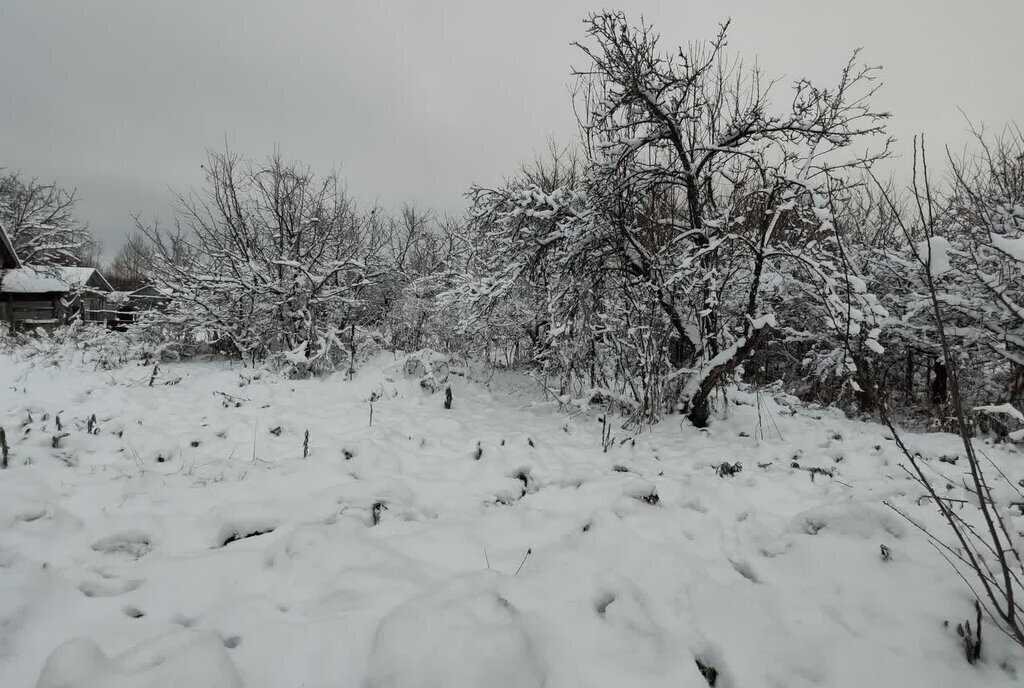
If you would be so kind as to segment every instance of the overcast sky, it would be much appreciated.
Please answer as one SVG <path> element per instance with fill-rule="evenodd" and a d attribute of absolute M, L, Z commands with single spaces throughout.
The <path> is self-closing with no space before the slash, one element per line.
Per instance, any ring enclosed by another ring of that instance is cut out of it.
<path fill-rule="evenodd" d="M 171 189 L 185 190 L 199 183 L 206 148 L 229 146 L 259 158 L 277 148 L 319 170 L 340 166 L 351 191 L 365 201 L 395 207 L 408 200 L 447 211 L 462 208 L 461 195 L 471 182 L 495 183 L 543 147 L 549 135 L 566 142 L 576 133 L 567 86 L 571 64 L 583 64 L 571 42 L 582 37 L 581 19 L 599 4 L 582 0 L 107 0 L 0 0 L 0 166 L 79 189 L 79 213 L 111 254 L 132 226 L 132 213 L 170 218 Z M 731 48 L 758 60 L 770 75 L 829 77 L 836 74 L 854 47 L 864 47 L 864 60 L 885 65 L 885 87 L 877 102 L 894 113 L 892 131 L 908 145 L 911 134 L 923 130 L 933 143 L 964 144 L 962 108 L 975 120 L 997 125 L 1024 117 L 1024 90 L 1019 77 L 1023 57 L 1023 0 L 719 0 L 712 2 L 634 0 L 617 6 L 654 23 L 667 45 L 713 36 L 718 22 L 732 16 Z"/>

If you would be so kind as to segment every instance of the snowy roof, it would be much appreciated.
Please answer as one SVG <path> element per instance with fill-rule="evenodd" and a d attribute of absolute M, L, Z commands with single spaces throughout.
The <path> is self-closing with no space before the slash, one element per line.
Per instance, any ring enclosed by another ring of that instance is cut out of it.
<path fill-rule="evenodd" d="M 21 263 L 17 256 L 12 242 L 2 225 L 0 225 L 0 268 L 7 267 L 12 267 L 16 269 L 22 267 Z"/>
<path fill-rule="evenodd" d="M 146 285 L 128 294 L 129 297 L 140 298 L 171 298 L 173 294 L 172 290 L 162 287 L 158 287 L 154 285 Z"/>
<path fill-rule="evenodd" d="M 24 266 L 18 269 L 3 271 L 0 281 L 0 290 L 7 293 L 19 293 L 23 294 L 57 292 L 62 293 L 81 289 L 89 286 L 104 291 L 111 291 L 110 285 L 95 268 L 83 267 L 49 266 L 45 267 L 33 266 Z"/>

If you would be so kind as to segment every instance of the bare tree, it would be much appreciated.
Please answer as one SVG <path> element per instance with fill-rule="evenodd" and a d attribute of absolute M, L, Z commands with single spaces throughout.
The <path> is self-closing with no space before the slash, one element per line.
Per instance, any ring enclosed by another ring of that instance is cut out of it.
<path fill-rule="evenodd" d="M 845 253 L 839 210 L 862 179 L 859 173 L 888 152 L 884 114 L 871 108 L 878 70 L 850 60 L 830 89 L 798 79 L 791 98 L 776 109 L 771 98 L 773 83 L 725 52 L 726 26 L 714 40 L 675 51 L 663 51 L 651 26 L 630 24 L 621 12 L 591 14 L 586 22 L 588 41 L 579 45 L 590 65 L 577 71 L 577 101 L 585 158 L 584 169 L 554 161 L 496 190 L 472 190 L 475 267 L 458 292 L 463 302 L 477 305 L 475 319 L 495 332 L 495 324 L 541 323 L 533 349 L 564 376 L 559 393 L 589 377 L 591 395 L 634 399 L 637 417 L 655 418 L 667 408 L 680 409 L 697 425 L 707 424 L 711 392 L 745 361 L 776 322 L 772 299 L 801 298 L 778 287 L 789 280 L 816 302 L 817 327 L 833 330 L 840 354 L 836 365 L 847 375 L 857 372 L 851 341 L 879 351 L 879 318 L 885 313 Z M 854 151 L 855 144 L 879 138 L 877 152 Z"/>
<path fill-rule="evenodd" d="M 976 222 L 984 222 L 983 230 L 997 233 L 987 242 L 1018 241 L 1024 215 L 1018 194 L 1024 185 L 1006 184 L 1007 179 L 1024 181 L 1024 158 L 1004 140 L 992 148 L 983 145 L 981 156 L 975 160 L 981 167 L 951 160 L 955 189 L 945 204 L 930 180 L 925 144 L 915 138 L 911 217 L 904 220 L 893 202 L 891 206 L 921 275 L 944 366 L 953 419 L 967 460 L 967 473 L 961 485 L 977 509 L 977 521 L 960 513 L 942 486 L 954 484 L 904 445 L 884 404 L 881 413 L 909 464 L 908 474 L 922 486 L 948 526 L 952 542 L 920 524 L 895 506 L 891 507 L 927 534 L 976 596 L 979 625 L 982 611 L 1018 645 L 1024 645 L 1021 597 L 1024 593 L 1024 566 L 1007 514 L 1009 505 L 998 501 L 992 488 L 992 474 L 972 440 L 973 426 L 960 383 L 964 360 L 958 356 L 957 340 L 960 328 L 950 326 L 950 316 L 956 318 L 963 298 L 949 292 L 949 235 L 977 229 Z M 1024 494 L 989 460 L 999 479 L 1023 502 Z M 976 661 L 980 650 L 980 635 L 967 644 L 969 661 Z M 967 200 L 978 216 L 964 215 L 962 204 Z M 991 290 L 990 277 L 982 273 L 978 275 L 984 288 Z M 991 294 L 998 299 L 1007 297 L 1006 291 L 998 289 Z"/>
<path fill-rule="evenodd" d="M 1024 409 L 1024 134 L 1018 126 L 1011 125 L 998 135 L 989 135 L 982 129 L 974 128 L 976 154 L 955 158 L 948 153 L 952 179 L 946 237 L 952 247 L 948 281 L 956 281 L 959 289 L 944 305 L 956 314 L 963 337 L 973 343 L 991 363 L 990 371 L 1004 384 L 999 401 L 1014 402 Z"/>
<path fill-rule="evenodd" d="M 439 297 L 451 288 L 454 277 L 465 265 L 467 235 L 464 218 L 455 216 L 436 217 L 431 214 L 406 205 L 390 236 L 384 262 L 387 269 L 381 290 L 387 297 L 387 307 L 382 310 L 383 328 L 392 349 L 414 350 L 429 346 L 449 351 L 467 351 L 465 337 L 457 337 L 455 320 L 451 313 L 440 307 Z"/>
<path fill-rule="evenodd" d="M 210 153 L 206 166 L 206 189 L 179 196 L 175 230 L 168 232 L 155 225 L 143 228 L 152 245 L 154 275 L 176 293 L 168 316 L 229 340 L 238 353 L 252 362 L 275 356 L 298 375 L 332 368 L 351 353 L 352 328 L 362 317 L 364 292 L 380 275 L 377 263 L 383 236 L 378 212 L 360 213 L 334 173 L 318 179 L 310 170 L 274 154 L 263 165 L 245 161 L 235 153 Z"/>
<path fill-rule="evenodd" d="M 146 285 L 151 279 L 153 257 L 153 247 L 144 233 L 137 231 L 128 236 L 114 257 L 105 268 L 104 274 L 110 284 L 116 289 L 126 291 L 136 290 Z"/>
<path fill-rule="evenodd" d="M 6 229 L 22 263 L 36 266 L 89 264 L 96 259 L 96 248 L 86 228 L 77 221 L 74 214 L 77 201 L 76 191 L 68 191 L 52 183 L 41 183 L 37 179 L 25 180 L 17 174 L 11 173 L 0 177 L 0 222 Z"/>

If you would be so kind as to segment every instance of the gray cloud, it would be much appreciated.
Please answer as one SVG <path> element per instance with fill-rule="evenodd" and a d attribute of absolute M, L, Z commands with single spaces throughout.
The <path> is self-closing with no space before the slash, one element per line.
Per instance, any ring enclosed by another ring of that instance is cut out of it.
<path fill-rule="evenodd" d="M 571 42 L 582 37 L 581 19 L 598 5 L 579 0 L 425 0 L 421 2 L 217 0 L 6 0 L 0 7 L 0 165 L 80 189 L 80 214 L 109 249 L 132 227 L 131 214 L 170 216 L 170 188 L 185 189 L 200 183 L 204 150 L 228 144 L 247 155 L 262 156 L 276 147 L 320 170 L 339 165 L 358 197 L 390 206 L 410 200 L 441 209 L 457 209 L 470 181 L 495 182 L 544 146 L 549 135 L 567 141 L 576 131 L 567 86 L 571 64 L 581 61 Z M 1024 4 L 1017 0 L 865 0 L 855 3 L 826 0 L 736 0 L 711 3 L 636 1 L 622 4 L 634 16 L 644 15 L 674 44 L 712 36 L 720 19 L 734 17 L 731 47 L 760 62 L 769 74 L 827 79 L 836 73 L 854 47 L 863 46 L 865 60 L 887 66 L 880 104 L 895 113 L 892 129 L 906 144 L 917 131 L 958 148 L 966 139 L 960 107 L 973 118 L 997 125 L 1024 114 L 1024 90 L 1019 87 L 1019 27 L 1024 24 Z"/>

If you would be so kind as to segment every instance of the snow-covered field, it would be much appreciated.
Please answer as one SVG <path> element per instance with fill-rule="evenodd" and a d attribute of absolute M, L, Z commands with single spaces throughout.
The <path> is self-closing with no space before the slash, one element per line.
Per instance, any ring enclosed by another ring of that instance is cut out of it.
<path fill-rule="evenodd" d="M 922 686 L 1015 685 L 1024 674 L 1021 658 L 990 624 L 985 628 L 983 662 L 966 663 L 954 626 L 974 613 L 964 584 L 918 531 L 882 503 L 887 500 L 941 531 L 937 516 L 902 470 L 897 449 L 882 427 L 848 420 L 835 411 L 800 406 L 787 396 L 734 391 L 709 432 L 670 419 L 636 436 L 612 425 L 613 445 L 604 452 L 599 413 L 559 408 L 529 378 L 452 366 L 453 408 L 420 386 L 423 369 L 387 355 L 369 363 L 354 379 L 284 380 L 226 363 L 198 362 L 162 365 L 151 387 L 151 368 L 131 365 L 114 371 L 36 366 L 0 357 L 0 418 L 11 446 L 11 467 L 0 474 L 0 687 L 84 688 L 165 687 L 547 687 L 708 686 L 699 666 L 715 667 L 717 687 Z M 932 459 L 958 454 L 954 436 L 908 436 L 910 445 Z M 985 449 L 1017 479 L 1024 466 L 1012 449 Z M 722 462 L 743 466 L 736 475 L 718 475 Z M 956 476 L 957 465 L 934 462 Z"/>

